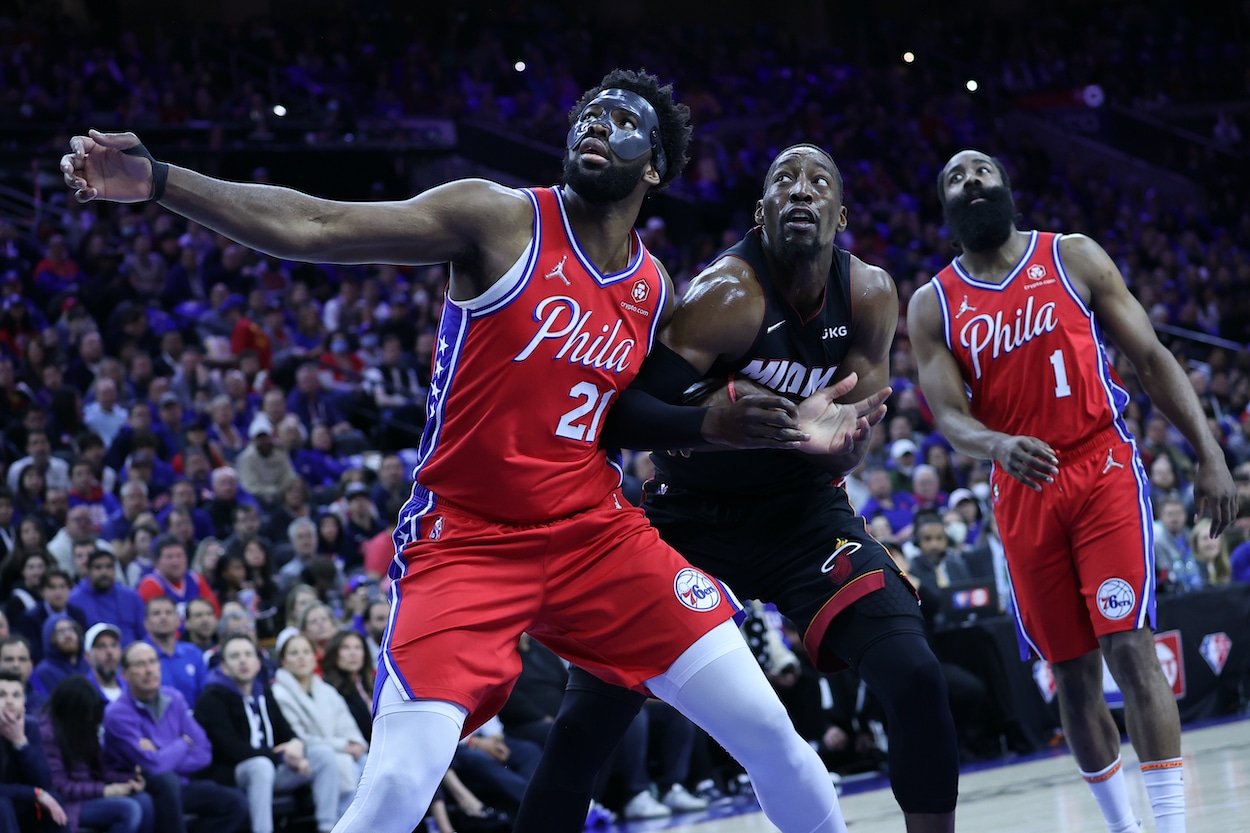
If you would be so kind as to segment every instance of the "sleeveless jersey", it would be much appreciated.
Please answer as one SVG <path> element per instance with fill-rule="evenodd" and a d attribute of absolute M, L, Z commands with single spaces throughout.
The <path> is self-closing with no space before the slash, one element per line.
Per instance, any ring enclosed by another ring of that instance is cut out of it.
<path fill-rule="evenodd" d="M 849 349 L 852 326 L 850 283 L 850 254 L 836 247 L 825 290 L 824 304 L 810 319 L 804 320 L 776 287 L 762 246 L 761 231 L 757 226 L 726 253 L 750 264 L 764 293 L 765 313 L 754 342 L 742 358 L 732 363 L 716 362 L 707 375 L 711 378 L 746 377 L 778 393 L 794 399 L 804 398 L 830 385 Z M 831 474 L 798 453 L 772 450 L 746 450 L 742 451 L 696 453 L 687 458 L 656 454 L 657 479 L 671 487 L 707 492 L 756 495 L 763 489 L 789 489 L 830 484 Z"/>
<path fill-rule="evenodd" d="M 942 311 L 945 341 L 960 366 L 969 393 L 971 414 L 991 429 L 1012 435 L 1033 435 L 1059 450 L 1071 449 L 1113 425 L 1125 441 L 1130 437 L 1120 418 L 1129 396 L 1107 359 L 1097 321 L 1064 270 L 1059 248 L 1062 235 L 1033 231 L 1024 255 L 1001 283 L 985 283 L 972 278 L 955 259 L 932 280 Z"/>
<path fill-rule="evenodd" d="M 414 473 L 414 489 L 396 527 L 395 544 L 400 550 L 416 537 L 419 516 L 442 501 L 489 520 L 521 525 L 538 524 L 564 518 L 600 504 L 622 482 L 619 461 L 610 459 L 598 442 L 607 409 L 634 377 L 652 344 L 668 294 L 664 279 L 636 232 L 631 232 L 631 256 L 626 270 L 603 276 L 578 244 L 557 189 L 524 189 L 534 208 L 533 237 L 525 252 L 501 279 L 480 297 L 466 301 L 445 300 L 435 346 L 425 428 Z"/>

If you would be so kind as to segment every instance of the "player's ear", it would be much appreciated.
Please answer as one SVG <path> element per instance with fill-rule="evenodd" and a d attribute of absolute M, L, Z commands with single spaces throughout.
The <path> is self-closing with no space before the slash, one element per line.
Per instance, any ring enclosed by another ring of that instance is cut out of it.
<path fill-rule="evenodd" d="M 840 210 L 839 217 L 836 226 L 836 232 L 840 233 L 846 229 L 848 224 L 848 216 L 846 207 L 843 205 Z"/>
<path fill-rule="evenodd" d="M 649 186 L 654 187 L 660 184 L 662 178 L 656 167 L 654 158 L 644 171 L 643 178 Z"/>
<path fill-rule="evenodd" d="M 757 202 L 754 214 L 754 222 L 758 225 L 763 225 L 764 219 L 763 204 L 762 200 L 757 201 Z"/>

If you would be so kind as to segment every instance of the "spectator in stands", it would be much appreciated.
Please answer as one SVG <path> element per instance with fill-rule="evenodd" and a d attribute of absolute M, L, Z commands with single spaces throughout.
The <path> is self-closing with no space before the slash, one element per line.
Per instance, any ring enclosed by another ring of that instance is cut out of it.
<path fill-rule="evenodd" d="M 891 530 L 896 537 L 905 538 L 909 536 L 913 517 L 913 502 L 910 491 L 893 491 L 893 482 L 888 472 L 880 468 L 872 468 L 868 470 L 866 483 L 871 499 L 863 505 L 862 516 L 869 520 L 881 514 L 888 520 Z"/>
<path fill-rule="evenodd" d="M 33 649 L 33 659 L 37 663 L 43 658 L 45 645 L 44 638 L 45 626 L 53 617 L 62 616 L 73 619 L 78 625 L 79 637 L 87 627 L 87 619 L 83 610 L 69 603 L 71 580 L 69 573 L 57 567 L 44 571 L 41 581 L 41 601 L 34 607 L 22 614 L 15 624 L 16 631 L 26 637 L 32 646 L 39 646 Z"/>
<path fill-rule="evenodd" d="M 351 483 L 346 487 L 344 495 L 347 505 L 346 519 L 341 533 L 344 539 L 343 550 L 345 557 L 344 569 L 349 572 L 363 566 L 362 548 L 367 541 L 383 531 L 383 525 L 377 516 L 377 508 L 371 499 L 369 487 L 362 483 Z"/>
<path fill-rule="evenodd" d="M 18 486 L 23 471 L 28 467 L 32 467 L 44 475 L 45 488 L 70 489 L 69 464 L 65 460 L 52 456 L 52 446 L 47 431 L 37 430 L 27 433 L 25 448 L 26 456 L 12 463 L 9 467 L 7 475 L 8 490 L 15 493 L 19 491 Z"/>
<path fill-rule="evenodd" d="M 92 670 L 92 679 L 99 694 L 105 703 L 110 703 L 117 699 L 125 689 L 124 681 L 118 675 L 121 656 L 121 633 L 117 626 L 102 621 L 90 627 L 84 637 L 84 642 L 87 660 Z"/>
<path fill-rule="evenodd" d="M 15 522 L 15 508 L 13 496 L 4 486 L 0 485 L 0 565 L 7 558 L 17 544 L 18 532 Z M 4 577 L 0 575 L 0 599 L 4 598 L 8 589 L 4 584 Z M 0 566 L 0 574 L 4 569 Z"/>
<path fill-rule="evenodd" d="M 311 782 L 316 812 L 316 825 L 319 833 L 329 833 L 338 819 L 339 775 L 332 750 L 322 746 L 305 748 L 283 716 L 268 685 L 258 676 L 261 669 L 256 643 L 246 637 L 234 636 L 223 641 L 220 666 L 212 674 L 194 714 L 212 744 L 212 762 L 207 773 L 220 784 L 237 785 L 247 793 L 252 833 L 273 833 L 273 799 L 275 792 L 285 792 Z"/>
<path fill-rule="evenodd" d="M 100 736 L 104 704 L 92 683 L 84 677 L 67 677 L 52 691 L 46 712 L 40 718 L 43 745 L 49 766 L 52 789 L 62 798 L 70 829 L 76 829 L 80 825 L 103 828 L 112 833 L 153 833 L 154 809 L 151 796 L 144 792 L 146 781 L 139 769 L 111 769 L 104 766 Z"/>
<path fill-rule="evenodd" d="M 146 603 L 160 595 L 168 596 L 177 606 L 179 619 L 185 614 L 185 604 L 190 598 L 200 597 L 208 599 L 219 612 L 220 606 L 206 579 L 188 568 L 188 556 L 186 546 L 171 535 L 163 535 L 154 542 L 152 548 L 154 554 L 153 565 L 154 570 L 139 583 L 137 590 Z"/>
<path fill-rule="evenodd" d="M 279 544 L 274 553 L 276 567 L 281 567 L 292 558 L 290 535 L 291 524 L 298 519 L 312 520 L 313 512 L 309 497 L 309 488 L 303 479 L 297 476 L 288 483 L 283 490 L 278 504 L 269 512 L 267 522 L 263 534 L 270 540 Z"/>
<path fill-rule="evenodd" d="M 291 454 L 293 465 L 299 474 L 315 489 L 324 489 L 337 483 L 346 467 L 340 462 L 335 450 L 335 437 L 327 426 L 321 423 L 315 423 L 310 433 L 309 445 L 298 449 Z"/>
<path fill-rule="evenodd" d="M 924 463 L 932 468 L 937 475 L 939 492 L 948 494 L 959 488 L 959 482 L 951 458 L 951 451 L 946 445 L 939 441 L 933 441 L 924 447 L 923 457 Z"/>
<path fill-rule="evenodd" d="M 1156 507 L 1157 519 L 1154 524 L 1154 554 L 1161 592 L 1181 592 L 1200 588 L 1203 582 L 1199 565 L 1193 560 L 1190 549 L 1190 530 L 1187 524 L 1187 515 L 1183 499 L 1175 492 L 1164 498 Z"/>
<path fill-rule="evenodd" d="M 13 634 L 0 643 L 0 668 L 17 674 L 23 685 L 26 697 L 26 705 L 33 711 L 40 709 L 46 701 L 48 693 L 33 675 L 34 666 L 29 642 L 21 634 Z"/>
<path fill-rule="evenodd" d="M 1191 556 L 1198 566 L 1203 587 L 1227 585 L 1231 578 L 1231 568 L 1229 543 L 1230 533 L 1226 531 L 1216 538 L 1210 536 L 1211 519 L 1203 516 L 1195 524 L 1189 534 L 1189 541 Z"/>
<path fill-rule="evenodd" d="M 29 550 L 19 543 L 18 548 L 8 558 L 9 574 L 15 577 L 11 581 L 4 612 L 11 628 L 17 632 L 17 625 L 23 615 L 32 610 L 42 603 L 42 580 L 45 573 L 53 568 L 55 562 L 42 546 Z M 31 529 L 38 531 L 38 523 L 27 519 L 19 527 L 19 534 L 22 538 L 33 537 L 33 533 L 22 534 Z"/>
<path fill-rule="evenodd" d="M 205 410 L 210 415 L 211 423 L 208 428 L 208 441 L 219 450 L 227 464 L 232 464 L 246 445 L 247 439 L 235 423 L 235 411 L 228 395 L 223 394 L 214 398 Z"/>
<path fill-rule="evenodd" d="M 158 833 L 184 833 L 188 828 L 183 817 L 190 812 L 198 819 L 189 829 L 196 833 L 235 833 L 244 829 L 248 813 L 245 798 L 239 791 L 196 776 L 211 762 L 212 752 L 208 737 L 192 717 L 190 707 L 178 689 L 162 685 L 161 664 L 154 650 L 148 643 L 138 642 L 128 646 L 120 658 L 127 691 L 104 709 L 104 746 L 106 763 L 121 768 L 140 768 L 147 780 L 147 791 L 152 795 Z"/>
<path fill-rule="evenodd" d="M 502 723 L 495 716 L 458 744 L 451 767 L 468 788 L 494 805 L 509 812 L 515 812 L 541 755 L 541 748 L 529 741 L 505 737 Z M 664 738 L 666 745 L 672 736 Z M 692 731 L 694 726 L 687 721 Z M 643 764 L 645 780 L 645 760 Z"/>
<path fill-rule="evenodd" d="M 175 509 L 186 510 L 189 514 L 192 527 L 191 538 L 197 542 L 214 535 L 214 531 L 212 521 L 208 514 L 198 507 L 198 498 L 194 484 L 184 478 L 174 482 L 170 491 L 170 504 L 155 516 L 163 528 L 168 529 L 168 516 Z"/>
<path fill-rule="evenodd" d="M 391 605 L 388 599 L 380 598 L 370 604 L 365 619 L 365 635 L 372 663 L 376 665 L 382 641 L 389 622 Z"/>
<path fill-rule="evenodd" d="M 285 639 L 277 648 L 280 665 L 273 684 L 274 697 L 295 735 L 309 748 L 320 745 L 333 750 L 339 776 L 340 816 L 350 804 L 366 763 L 368 744 L 357 725 L 343 696 L 317 674 L 317 660 L 310 642 L 300 633 Z"/>
<path fill-rule="evenodd" d="M 185 628 L 181 640 L 191 645 L 204 653 L 215 646 L 218 618 L 212 605 L 206 599 L 198 598 L 189 601 L 187 605 Z"/>
<path fill-rule="evenodd" d="M 130 480 L 122 485 L 120 492 L 121 496 L 120 512 L 115 514 L 105 525 L 99 536 L 110 542 L 115 550 L 124 543 L 129 536 L 135 521 L 141 515 L 151 510 L 147 484 L 137 480 Z"/>
<path fill-rule="evenodd" d="M 341 629 L 340 624 L 331 606 L 322 602 L 317 602 L 307 607 L 299 620 L 299 629 L 301 634 L 305 636 L 313 647 L 317 661 L 317 667 L 319 672 L 324 654 L 329 642 Z"/>
<path fill-rule="evenodd" d="M 224 542 L 233 534 L 236 507 L 246 503 L 239 488 L 236 472 L 227 466 L 213 470 L 211 477 L 212 497 L 201 505 L 213 524 L 214 536 Z"/>
<path fill-rule="evenodd" d="M 272 508 L 288 483 L 296 479 L 296 473 L 286 450 L 274 441 L 274 427 L 262 413 L 253 420 L 248 433 L 250 442 L 238 456 L 235 462 L 241 486 L 267 509 Z"/>
<path fill-rule="evenodd" d="M 116 384 L 111 378 L 103 377 L 95 381 L 94 390 L 95 399 L 84 407 L 83 420 L 84 424 L 99 436 L 106 448 L 111 445 L 118 433 L 127 422 L 127 413 L 118 403 L 118 392 Z"/>
<path fill-rule="evenodd" d="M 14 491 L 14 502 L 17 513 L 22 517 L 38 521 L 46 498 L 46 485 L 44 474 L 33 466 L 28 466 L 20 475 L 17 487 Z M 52 536 L 46 532 L 45 526 L 41 524 L 40 528 L 45 530 L 45 540 Z"/>
<path fill-rule="evenodd" d="M 78 622 L 62 614 L 55 614 L 44 623 L 42 635 L 43 658 L 36 663 L 32 677 L 43 691 L 52 692 L 64 677 L 74 675 L 91 677 L 91 668 L 84 655 L 83 640 L 83 630 Z"/>
<path fill-rule="evenodd" d="M 193 646 L 178 639 L 180 620 L 172 598 L 160 594 L 148 600 L 146 607 L 145 629 L 148 635 L 145 641 L 155 648 L 161 664 L 161 677 L 165 684 L 179 690 L 190 707 L 195 708 L 197 697 L 205 684 L 206 672 L 202 652 Z"/>
<path fill-rule="evenodd" d="M 60 567 L 75 577 L 76 571 L 73 559 L 73 544 L 87 541 L 94 542 L 97 547 L 108 549 L 112 545 L 102 538 L 93 523 L 90 508 L 80 504 L 67 511 L 64 525 L 48 543 L 48 551 L 56 560 Z"/>
<path fill-rule="evenodd" d="M 86 562 L 86 576 L 82 578 L 69 596 L 69 603 L 81 609 L 85 615 L 87 628 L 102 622 L 107 622 L 118 628 L 122 644 L 127 645 L 146 636 L 143 623 L 145 616 L 144 603 L 138 593 L 116 581 L 117 569 L 117 558 L 113 553 L 92 547 Z"/>
<path fill-rule="evenodd" d="M 35 718 L 27 713 L 27 703 L 21 680 L 15 672 L 0 667 L 0 827 L 6 831 L 66 831 L 67 815 L 61 804 L 51 793 L 51 778 L 43 747 L 40 728 Z"/>
<path fill-rule="evenodd" d="M 105 464 L 106 447 L 103 441 L 95 432 L 88 429 L 80 432 L 75 441 L 79 458 L 88 461 L 91 465 L 93 474 L 103 491 L 111 495 L 117 493 L 118 477 L 116 470 Z"/>
<path fill-rule="evenodd" d="M 315 424 L 321 424 L 328 427 L 333 434 L 346 434 L 354 430 L 330 397 L 322 389 L 317 364 L 305 363 L 298 368 L 296 374 L 296 387 L 288 396 L 286 405 L 288 412 L 297 416 L 311 436 Z"/>
<path fill-rule="evenodd" d="M 940 589 L 972 578 L 972 574 L 962 555 L 951 548 L 950 541 L 945 525 L 940 515 L 926 512 L 918 515 L 914 525 L 915 543 L 919 550 L 919 555 L 912 559 L 910 573 L 918 578 L 921 582 Z"/>
<path fill-rule="evenodd" d="M 322 663 L 323 677 L 344 699 L 362 737 L 367 742 L 371 739 L 372 721 L 372 698 L 375 662 L 371 659 L 364 637 L 354 631 L 344 630 L 335 635 L 328 645 Z"/>
<path fill-rule="evenodd" d="M 912 474 L 913 497 L 914 511 L 940 511 L 945 509 L 949 494 L 941 491 L 938 473 L 933 467 L 927 464 L 922 464 L 915 467 Z"/>

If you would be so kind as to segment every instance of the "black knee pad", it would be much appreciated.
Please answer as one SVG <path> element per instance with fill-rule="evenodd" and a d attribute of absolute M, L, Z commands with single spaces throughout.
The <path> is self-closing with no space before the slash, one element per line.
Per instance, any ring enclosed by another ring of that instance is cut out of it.
<path fill-rule="evenodd" d="M 875 643 L 862 655 L 859 669 L 861 676 L 885 709 L 888 721 L 890 780 L 896 799 L 905 813 L 946 813 L 954 811 L 958 792 L 958 742 L 948 702 L 946 681 L 940 665 L 924 638 L 912 633 L 900 633 Z"/>

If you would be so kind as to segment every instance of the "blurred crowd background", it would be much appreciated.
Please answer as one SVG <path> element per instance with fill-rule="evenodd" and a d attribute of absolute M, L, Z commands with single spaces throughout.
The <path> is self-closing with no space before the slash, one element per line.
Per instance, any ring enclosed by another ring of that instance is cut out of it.
<path fill-rule="evenodd" d="M 0 12 L 0 593 L 11 634 L 25 634 L 35 663 L 45 648 L 40 628 L 67 605 L 47 607 L 49 577 L 87 592 L 89 549 L 113 553 L 116 582 L 149 600 L 191 576 L 215 602 L 211 625 L 193 633 L 180 602 L 182 638 L 209 652 L 226 624 L 221 605 L 234 602 L 235 624 L 270 647 L 283 628 L 305 629 L 299 604 L 326 604 L 330 630 L 309 633 L 319 657 L 340 628 L 359 632 L 375 651 L 382 630 L 392 521 L 409 488 L 446 268 L 348 267 L 279 261 L 235 244 L 155 205 L 77 205 L 55 169 L 71 135 L 89 128 L 136 131 L 156 157 L 229 178 L 283 184 L 335 199 L 402 199 L 445 179 L 480 174 L 514 185 L 557 182 L 568 108 L 612 67 L 643 67 L 670 82 L 694 115 L 693 159 L 681 179 L 646 204 L 639 231 L 681 286 L 748 228 L 765 169 L 778 150 L 800 140 L 826 147 L 842 169 L 850 223 L 839 244 L 893 274 L 903 304 L 892 359 L 892 410 L 847 489 L 903 565 L 920 556 L 913 525 L 916 511 L 943 512 L 951 552 L 985 551 L 1003 600 L 1008 597 L 986 493 L 987 464 L 954 454 L 934 429 L 917 385 L 904 318 L 909 296 L 952 258 L 933 183 L 950 154 L 971 145 L 995 154 L 1009 170 L 1023 227 L 1089 234 L 1106 248 L 1194 385 L 1239 484 L 1242 521 L 1213 543 L 1193 524 L 1193 451 L 1142 394 L 1131 366 L 1110 351 L 1133 396 L 1127 415 L 1148 464 L 1158 528 L 1156 551 L 1161 593 L 1197 592 L 1250 577 L 1250 113 L 1250 2 L 1054 1 L 1042 13 L 1024 1 L 957 4 L 934 14 L 928 3 L 888 0 L 857 7 L 799 0 L 768 14 L 755 3 L 649 2 L 602 8 L 568 2 L 468 4 L 254 0 L 191 10 L 152 2 L 14 2 Z M 645 453 L 627 454 L 632 490 L 651 470 Z M 164 565 L 153 541 L 179 543 L 184 564 Z"/>

